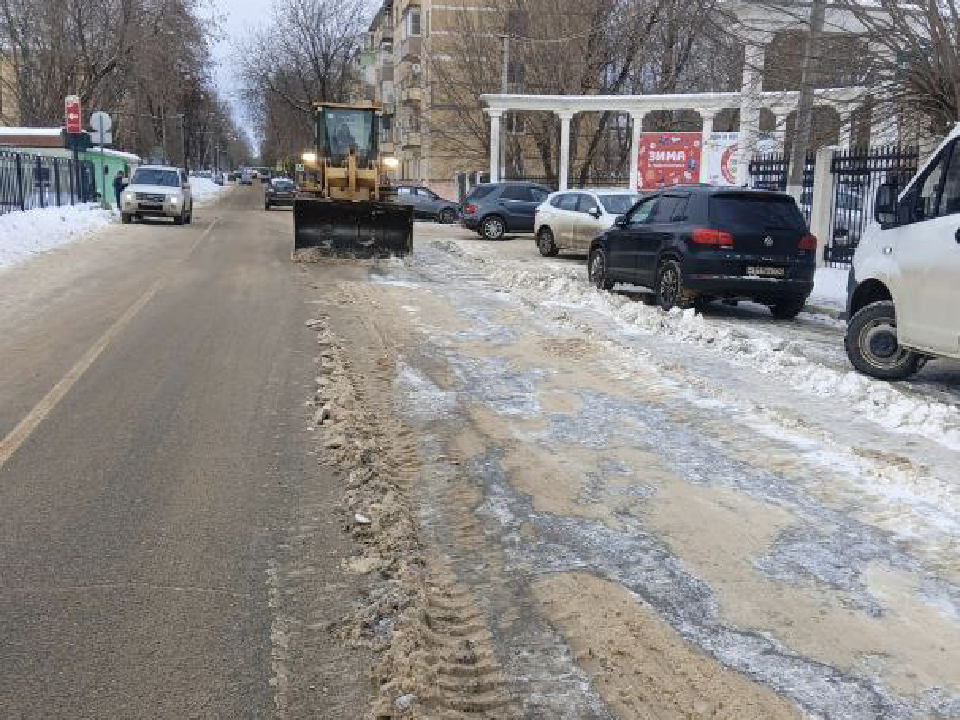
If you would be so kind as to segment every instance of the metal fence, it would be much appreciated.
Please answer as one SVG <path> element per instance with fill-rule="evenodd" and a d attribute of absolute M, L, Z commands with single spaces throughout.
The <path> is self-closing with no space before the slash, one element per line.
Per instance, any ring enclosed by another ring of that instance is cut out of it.
<path fill-rule="evenodd" d="M 95 170 L 92 162 L 85 161 L 76 162 L 70 158 L 51 157 L 12 152 L 0 152 L 0 214 L 17 211 L 90 202 L 96 200 Z"/>
<path fill-rule="evenodd" d="M 783 153 L 755 155 L 749 164 L 750 183 L 751 187 L 764 190 L 783 191 L 787 190 L 790 158 Z M 808 224 L 811 217 L 815 163 L 815 154 L 807 154 L 803 177 L 803 186 L 800 204 L 800 208 Z"/>
<path fill-rule="evenodd" d="M 831 162 L 831 171 L 833 186 L 831 216 L 832 222 L 830 239 L 824 248 L 824 259 L 830 266 L 847 266 L 852 260 L 854 252 L 867 226 L 873 218 L 877 188 L 883 183 L 894 183 L 902 189 L 917 172 L 919 160 L 918 148 L 906 148 L 898 146 L 872 148 L 863 147 L 835 153 Z"/>

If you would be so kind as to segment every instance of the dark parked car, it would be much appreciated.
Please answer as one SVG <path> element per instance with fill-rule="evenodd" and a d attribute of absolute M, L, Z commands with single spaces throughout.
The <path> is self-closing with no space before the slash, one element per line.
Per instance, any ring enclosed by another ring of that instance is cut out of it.
<path fill-rule="evenodd" d="M 498 240 L 509 234 L 533 233 L 536 208 L 547 198 L 551 191 L 542 185 L 528 182 L 514 181 L 515 182 L 491 183 L 478 185 L 469 193 L 464 201 L 461 212 L 461 221 L 463 226 L 479 233 L 487 240 Z"/>
<path fill-rule="evenodd" d="M 446 224 L 451 224 L 457 220 L 459 209 L 457 203 L 440 197 L 430 189 L 422 186 L 397 186 L 397 203 L 413 206 L 414 216 L 420 219 L 430 219 Z"/>
<path fill-rule="evenodd" d="M 661 309 L 693 307 L 716 299 L 751 300 L 768 306 L 775 318 L 791 319 L 800 312 L 813 288 L 817 239 L 811 234 L 793 198 L 783 193 L 704 186 L 678 187 L 661 191 L 640 201 L 609 230 L 592 242 L 588 258 L 589 279 L 604 290 L 621 281 L 652 288 Z"/>
<path fill-rule="evenodd" d="M 296 195 L 296 185 L 292 180 L 284 178 L 274 178 L 267 186 L 265 192 L 265 209 L 269 210 L 274 206 L 293 206 Z"/>

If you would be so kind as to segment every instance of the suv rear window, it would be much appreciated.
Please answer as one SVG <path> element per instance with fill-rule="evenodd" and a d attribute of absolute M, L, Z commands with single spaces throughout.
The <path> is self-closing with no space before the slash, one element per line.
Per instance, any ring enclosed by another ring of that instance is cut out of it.
<path fill-rule="evenodd" d="M 495 188 L 495 185 L 479 185 L 472 190 L 465 198 L 468 201 L 473 201 L 480 200 L 492 193 Z"/>
<path fill-rule="evenodd" d="M 788 197 L 751 194 L 724 193 L 711 196 L 709 200 L 709 215 L 712 222 L 722 227 L 750 225 L 763 228 L 793 230 L 800 232 L 806 232 L 806 223 L 793 199 Z"/>

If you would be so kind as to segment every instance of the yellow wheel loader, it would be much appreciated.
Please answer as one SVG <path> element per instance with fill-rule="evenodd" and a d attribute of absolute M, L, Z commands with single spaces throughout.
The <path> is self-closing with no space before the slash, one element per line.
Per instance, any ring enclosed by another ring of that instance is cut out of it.
<path fill-rule="evenodd" d="M 412 252 L 413 208 L 392 202 L 396 195 L 381 183 L 383 172 L 379 150 L 379 106 L 359 106 L 324 103 L 316 106 L 316 153 L 304 155 L 304 175 L 298 178 L 299 191 L 294 206 L 295 241 L 294 260 L 313 260 L 325 257 L 377 258 L 406 255 Z"/>

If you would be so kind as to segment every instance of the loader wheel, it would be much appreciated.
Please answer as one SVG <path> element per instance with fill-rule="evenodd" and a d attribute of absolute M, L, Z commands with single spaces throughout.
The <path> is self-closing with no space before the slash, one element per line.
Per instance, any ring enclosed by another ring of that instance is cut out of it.
<path fill-rule="evenodd" d="M 484 219 L 481 226 L 481 236 L 488 240 L 499 240 L 503 239 L 505 232 L 505 224 L 502 218 L 495 216 L 491 216 Z"/>
<path fill-rule="evenodd" d="M 268 211 L 271 209 L 271 205 L 268 201 L 266 204 L 265 202 L 265 210 Z"/>

